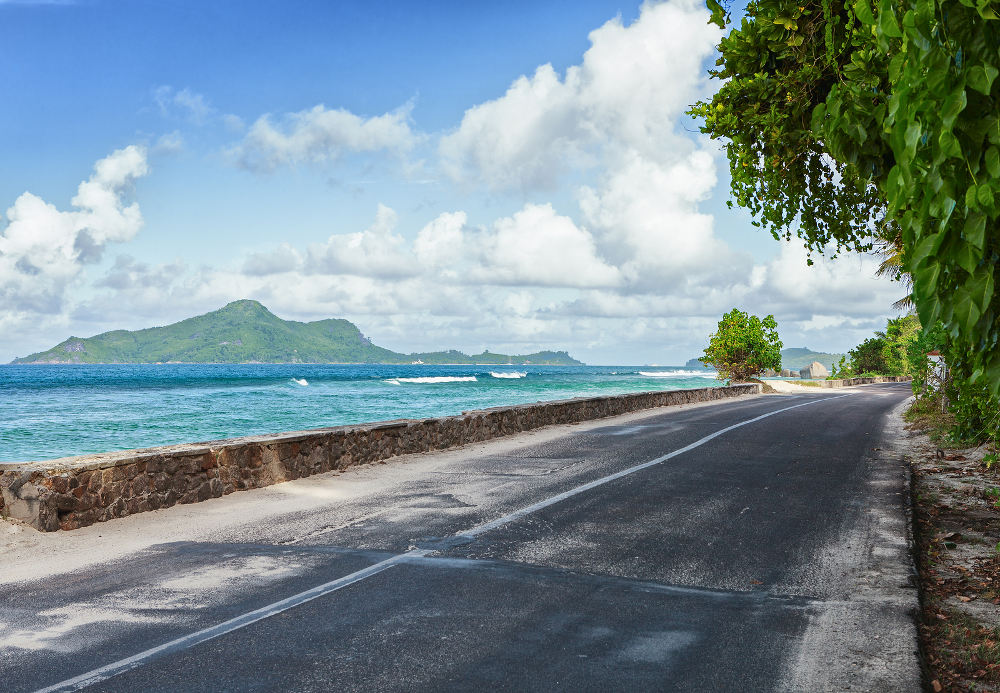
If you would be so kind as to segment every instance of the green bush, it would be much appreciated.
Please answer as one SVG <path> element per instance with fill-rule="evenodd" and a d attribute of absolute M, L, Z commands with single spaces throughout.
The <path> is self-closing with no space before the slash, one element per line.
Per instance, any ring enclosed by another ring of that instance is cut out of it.
<path fill-rule="evenodd" d="M 781 366 L 781 353 L 782 343 L 778 337 L 776 320 L 769 314 L 763 319 L 743 312 L 735 308 L 721 318 L 716 333 L 711 335 L 709 345 L 700 361 L 717 369 L 719 379 L 734 381 L 746 381 L 769 369 L 778 370 Z"/>

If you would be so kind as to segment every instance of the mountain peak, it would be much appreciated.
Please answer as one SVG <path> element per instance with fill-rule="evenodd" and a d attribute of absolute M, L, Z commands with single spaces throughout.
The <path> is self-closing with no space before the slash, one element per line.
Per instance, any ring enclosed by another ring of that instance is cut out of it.
<path fill-rule="evenodd" d="M 265 313 L 269 315 L 273 315 L 265 306 L 258 301 L 251 299 L 241 299 L 231 302 L 220 309 L 216 312 L 240 312 Z"/>

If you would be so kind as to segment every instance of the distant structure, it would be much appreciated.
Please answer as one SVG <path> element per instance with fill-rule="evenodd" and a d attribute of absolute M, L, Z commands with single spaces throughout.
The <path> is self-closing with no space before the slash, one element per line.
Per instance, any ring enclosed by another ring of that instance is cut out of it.
<path fill-rule="evenodd" d="M 800 370 L 799 374 L 800 378 L 807 379 L 816 379 L 825 378 L 830 375 L 829 371 L 818 361 L 814 361 L 806 367 Z"/>

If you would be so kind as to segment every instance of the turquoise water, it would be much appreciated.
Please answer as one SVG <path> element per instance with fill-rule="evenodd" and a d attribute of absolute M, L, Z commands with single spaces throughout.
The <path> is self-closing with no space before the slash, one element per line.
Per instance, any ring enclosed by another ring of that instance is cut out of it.
<path fill-rule="evenodd" d="M 669 367 L 449 366 L 214 364 L 204 365 L 0 366 L 0 461 L 29 461 L 90 453 L 383 420 L 443 416 L 488 407 L 585 396 L 717 386 L 714 375 Z"/>

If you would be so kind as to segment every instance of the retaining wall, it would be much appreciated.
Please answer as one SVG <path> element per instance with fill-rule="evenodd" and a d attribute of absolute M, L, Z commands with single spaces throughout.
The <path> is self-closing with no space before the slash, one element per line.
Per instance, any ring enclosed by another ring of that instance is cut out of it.
<path fill-rule="evenodd" d="M 361 464 L 376 462 L 398 455 L 446 449 L 555 424 L 573 423 L 657 407 L 717 400 L 761 392 L 757 383 L 724 387 L 640 393 L 592 398 L 579 398 L 466 412 L 461 415 L 434 419 L 408 419 L 153 448 L 15 464 L 0 464 L 0 513 L 44 531 L 69 530 L 128 515 L 193 502 Z"/>
<path fill-rule="evenodd" d="M 816 381 L 821 387 L 832 388 L 846 387 L 855 385 L 868 384 L 898 382 L 907 382 L 912 380 L 912 377 L 906 376 L 878 376 L 874 377 L 863 377 L 835 380 L 822 380 Z"/>

